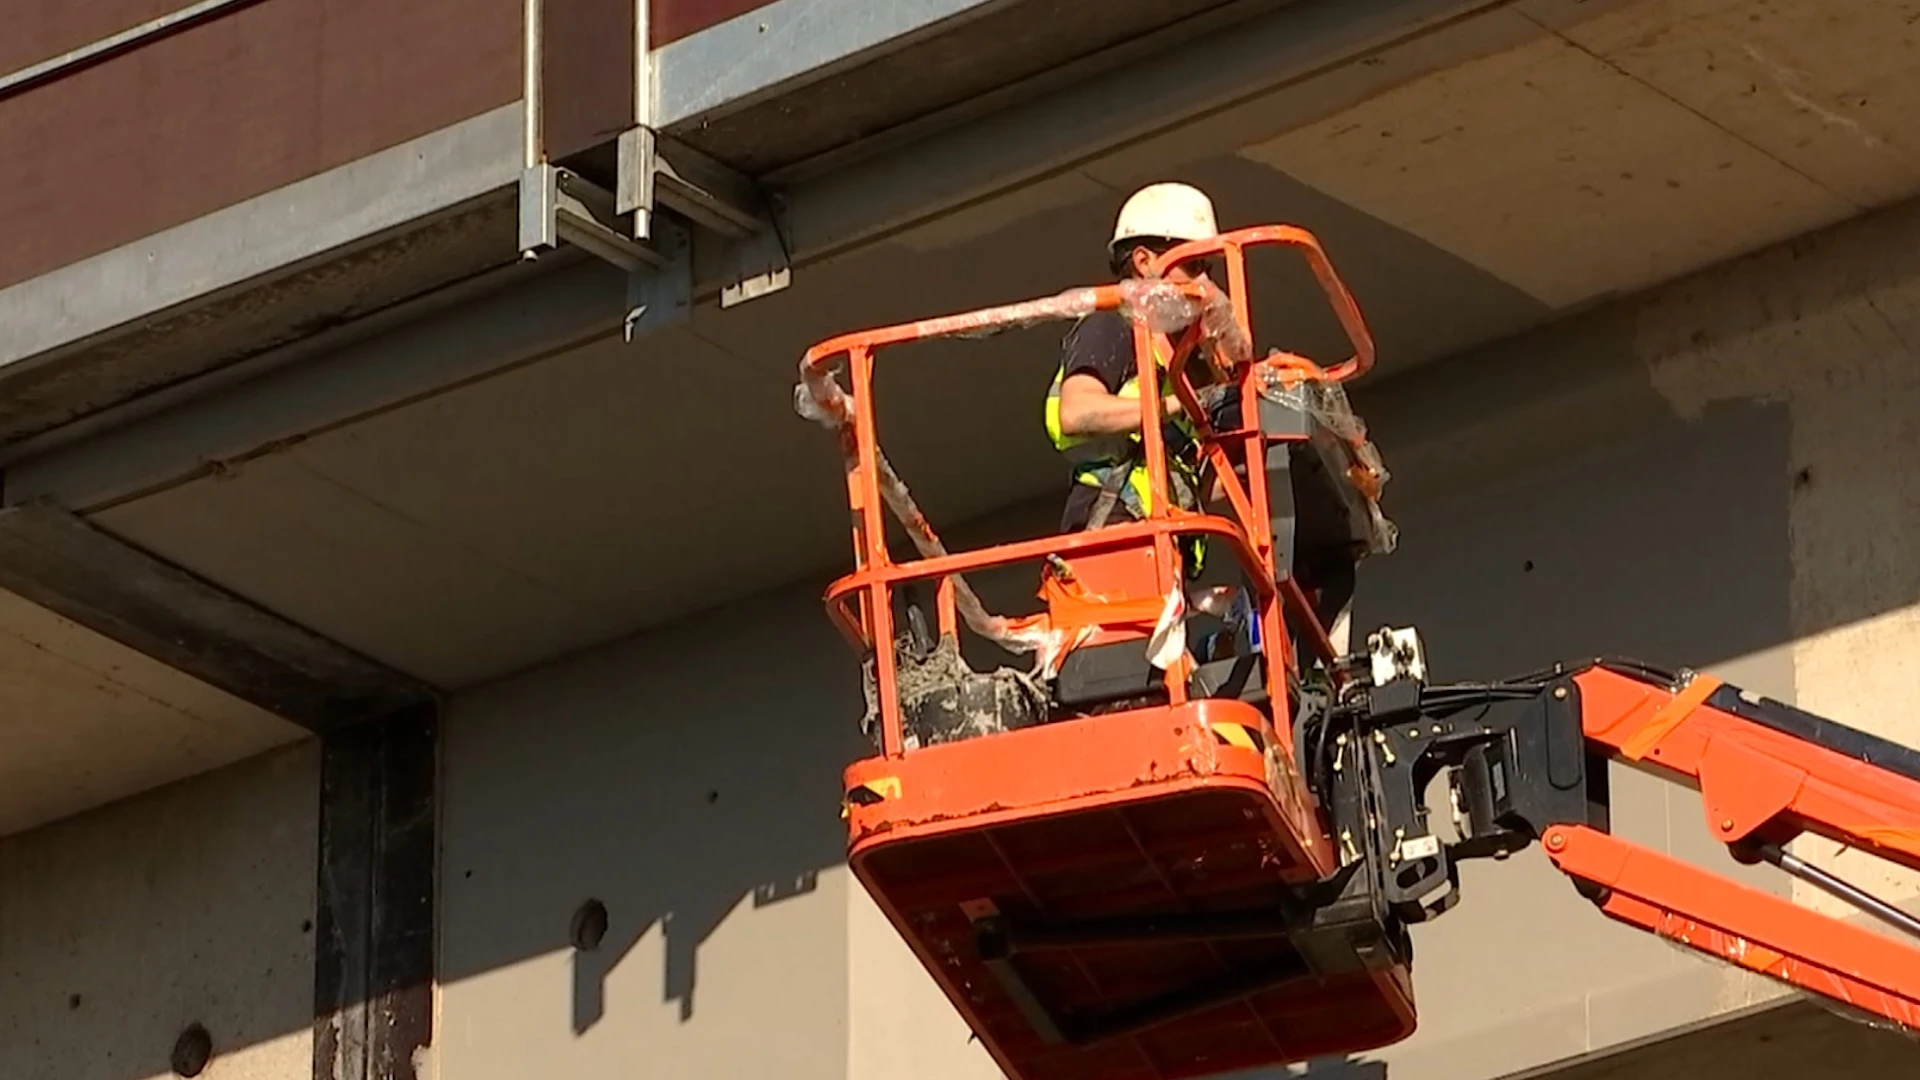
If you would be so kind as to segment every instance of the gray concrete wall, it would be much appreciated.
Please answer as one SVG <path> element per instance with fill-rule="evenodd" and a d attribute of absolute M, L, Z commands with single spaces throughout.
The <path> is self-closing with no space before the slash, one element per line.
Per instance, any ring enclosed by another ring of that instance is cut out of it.
<path fill-rule="evenodd" d="M 13 1080 L 141 1080 L 173 1076 L 169 1059 L 180 1034 L 195 1023 L 206 1029 L 214 1054 L 200 1080 L 289 1080 L 312 1075 L 314 938 L 313 928 L 319 757 L 314 743 L 302 743 L 0 841 L 0 1075 Z"/>
<path fill-rule="evenodd" d="M 773 1075 L 824 1080 L 845 1075 L 850 1005 L 847 916 L 853 883 L 842 867 L 838 770 L 857 754 L 858 677 L 807 589 L 683 622 L 665 631 L 456 700 L 446 721 L 443 868 L 441 1076 L 671 1077 Z M 593 952 L 569 948 L 570 920 L 589 899 L 606 906 L 608 933 Z"/>

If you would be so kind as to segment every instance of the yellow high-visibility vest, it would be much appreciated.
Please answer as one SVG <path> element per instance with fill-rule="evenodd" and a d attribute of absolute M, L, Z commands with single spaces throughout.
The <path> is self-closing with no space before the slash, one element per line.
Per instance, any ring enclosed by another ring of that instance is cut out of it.
<path fill-rule="evenodd" d="M 1060 419 L 1060 396 L 1066 373 L 1066 360 L 1064 356 L 1046 398 L 1045 423 L 1052 443 L 1074 466 L 1074 480 L 1093 487 L 1105 487 L 1117 467 L 1129 467 L 1129 473 L 1119 495 L 1123 503 L 1136 517 L 1145 518 L 1151 506 L 1151 487 L 1146 463 L 1135 452 L 1142 438 L 1138 431 L 1123 435 L 1070 436 L 1063 432 Z M 1198 503 L 1199 478 L 1193 464 L 1168 454 L 1170 489 L 1176 504 L 1195 509 Z M 1174 394 L 1172 375 L 1163 369 L 1168 358 L 1156 341 L 1154 358 L 1162 368 L 1161 393 L 1163 399 Z M 1138 373 L 1130 374 L 1117 392 L 1118 397 L 1139 399 Z M 1185 416 L 1171 418 L 1171 423 L 1196 441 L 1199 432 Z"/>

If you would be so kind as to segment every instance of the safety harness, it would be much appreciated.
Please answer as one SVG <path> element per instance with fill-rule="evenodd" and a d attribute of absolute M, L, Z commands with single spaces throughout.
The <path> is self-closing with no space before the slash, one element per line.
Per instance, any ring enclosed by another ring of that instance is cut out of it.
<path fill-rule="evenodd" d="M 1072 464 L 1074 481 L 1101 489 L 1085 527 L 1090 530 L 1104 527 L 1116 506 L 1123 506 L 1136 519 L 1145 520 L 1151 508 L 1152 494 L 1150 475 L 1144 459 L 1144 444 L 1141 434 L 1074 436 L 1064 433 L 1060 418 L 1060 398 L 1067 370 L 1064 354 L 1046 399 L 1045 421 L 1052 444 Z M 1187 509 L 1198 509 L 1201 484 L 1198 468 L 1186 451 L 1198 444 L 1198 431 L 1184 416 L 1169 418 L 1167 424 L 1186 440 L 1186 447 L 1168 449 L 1168 490 L 1174 504 Z M 1161 370 L 1160 394 L 1164 398 L 1174 393 L 1171 373 L 1164 370 L 1169 358 L 1157 339 L 1153 345 L 1156 364 Z M 1204 556 L 1204 545 L 1197 537 L 1182 545 L 1186 550 L 1188 575 L 1197 575 Z M 1139 399 L 1139 376 L 1134 372 L 1119 388 L 1117 397 Z M 1068 334 L 1067 341 L 1085 320 L 1081 319 Z"/>

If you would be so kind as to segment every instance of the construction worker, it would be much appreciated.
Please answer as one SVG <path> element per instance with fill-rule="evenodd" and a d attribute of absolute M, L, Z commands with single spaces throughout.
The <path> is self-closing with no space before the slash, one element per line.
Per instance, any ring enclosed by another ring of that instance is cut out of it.
<path fill-rule="evenodd" d="M 1139 387 L 1132 325 L 1117 311 L 1099 311 L 1078 320 L 1063 341 L 1063 358 L 1046 400 L 1046 424 L 1054 445 L 1072 464 L 1073 474 L 1060 525 L 1063 534 L 1102 526 L 1110 522 L 1144 519 L 1152 501 L 1147 466 L 1141 452 Z M 1122 279 L 1145 277 L 1158 255 L 1181 243 L 1209 238 L 1218 233 L 1212 201 L 1192 185 L 1159 182 L 1139 190 L 1122 205 L 1108 249 L 1111 270 Z M 1170 494 L 1177 505 L 1196 509 L 1202 485 L 1197 434 L 1173 391 L 1170 373 L 1165 373 L 1159 386 L 1168 452 Z M 1164 280 L 1185 283 L 1205 274 L 1204 261 L 1168 268 Z M 1238 409 L 1237 388 L 1225 388 L 1208 403 L 1213 410 Z M 1189 572 L 1198 572 L 1199 549 L 1190 552 Z"/>

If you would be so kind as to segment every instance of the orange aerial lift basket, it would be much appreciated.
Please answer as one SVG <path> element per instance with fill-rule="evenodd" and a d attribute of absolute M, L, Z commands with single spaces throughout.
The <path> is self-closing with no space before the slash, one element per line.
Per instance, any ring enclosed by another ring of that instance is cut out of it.
<path fill-rule="evenodd" d="M 1335 632 L 1361 558 L 1391 549 L 1394 531 L 1377 504 L 1386 473 L 1340 387 L 1372 366 L 1374 348 L 1357 306 L 1312 235 L 1287 225 L 1240 230 L 1166 251 L 1148 277 L 991 309 L 841 336 L 812 348 L 802 362 L 796 407 L 839 432 L 853 517 L 855 571 L 829 588 L 829 615 L 864 660 L 874 754 L 845 770 L 850 866 L 1001 1067 L 1016 1080 L 1163 1080 L 1368 1049 L 1404 1039 L 1416 1025 L 1405 930 L 1380 897 L 1385 868 L 1339 833 L 1301 775 L 1303 702 L 1327 699 L 1342 676 Z M 1177 447 L 1158 394 L 1142 393 L 1138 457 L 1150 489 L 1143 516 L 1081 532 L 950 553 L 886 461 L 875 430 L 872 368 L 881 349 L 941 337 L 981 335 L 1115 311 L 1132 324 L 1140 386 L 1171 384 L 1196 438 Z M 1304 254 L 1352 345 L 1351 356 L 1326 368 L 1288 352 L 1254 356 L 1245 255 L 1267 245 Z M 989 614 L 963 575 L 1017 565 L 1031 566 L 1046 610 L 1022 619 Z M 1174 453 L 1190 454 L 1217 489 L 1212 509 L 1175 499 Z M 1206 588 L 1192 580 L 1197 541 L 1230 558 L 1239 582 Z M 962 639 L 971 635 L 1026 660 L 981 672 L 962 657 Z M 886 542 L 886 511 L 901 522 L 919 557 L 898 560 Z M 1191 629 L 1218 617 L 1222 631 L 1200 643 Z M 932 590 L 932 618 L 913 602 Z"/>
<path fill-rule="evenodd" d="M 1458 906 L 1462 860 L 1506 857 L 1533 844 L 1607 918 L 1791 986 L 1882 1026 L 1920 1036 L 1920 917 L 1791 849 L 1815 836 L 1920 873 L 1920 752 L 1685 670 L 1668 671 L 1628 659 L 1588 660 L 1493 682 L 1430 684 L 1417 631 L 1383 628 L 1350 653 L 1340 627 L 1359 561 L 1394 544 L 1377 499 L 1387 475 L 1340 386 L 1372 365 L 1372 345 L 1356 307 L 1310 234 L 1275 225 L 1168 250 L 1145 279 L 833 339 L 806 354 L 795 405 L 839 432 L 854 515 L 856 570 L 829 589 L 829 612 L 864 659 L 873 754 L 845 771 L 850 865 L 994 1058 L 1013 1080 L 1166 1080 L 1361 1051 L 1401 1040 L 1415 1028 L 1408 929 Z M 877 349 L 936 337 L 982 334 L 1108 310 L 1131 320 L 1139 385 L 1166 381 L 1195 430 L 1162 430 L 1160 394 L 1141 394 L 1145 502 L 1138 520 L 958 554 L 946 550 L 877 446 L 870 388 Z M 1769 864 L 1840 904 L 1848 920 L 1720 876 L 1610 833 L 1609 766 L 1618 762 L 1697 789 L 1710 833 L 1740 862 Z M 1259 245 L 1291 245 L 1306 254 L 1354 348 L 1328 369 L 1285 352 L 1254 359 L 1244 252 Z M 1044 611 L 1017 619 L 988 613 L 964 575 L 1017 564 L 1035 564 Z M 1172 496 L 1175 455 L 1200 455 L 1218 483 L 1217 513 Z M 1192 580 L 1197 537 L 1228 553 L 1240 577 L 1236 602 Z M 963 631 L 1031 661 L 976 671 L 959 647 Z M 1425 792 L 1445 776 L 1456 836 L 1444 841 L 1429 825 Z M 901 522 L 919 558 L 895 560 L 886 543 L 883 507 Z M 1226 609 L 1223 632 L 1191 640 L 1188 631 Z M 934 625 L 910 594 L 932 583 Z M 851 396 L 832 375 L 840 360 L 851 370 Z"/>

